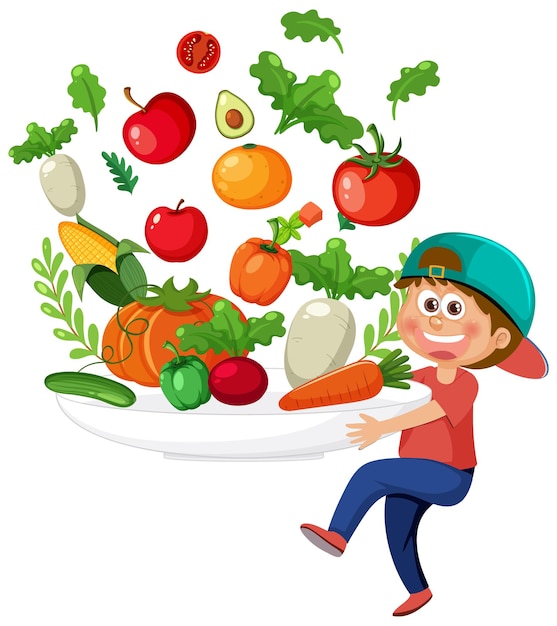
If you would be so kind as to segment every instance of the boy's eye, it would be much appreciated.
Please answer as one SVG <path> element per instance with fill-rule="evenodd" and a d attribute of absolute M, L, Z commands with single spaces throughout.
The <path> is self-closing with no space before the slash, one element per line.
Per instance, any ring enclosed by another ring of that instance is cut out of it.
<path fill-rule="evenodd" d="M 419 310 L 424 314 L 430 316 L 436 315 L 439 311 L 441 306 L 438 296 L 434 292 L 430 290 L 425 290 L 420 292 L 418 296 L 417 302 Z"/>
<path fill-rule="evenodd" d="M 454 320 L 459 319 L 464 315 L 465 311 L 465 306 L 463 301 L 458 295 L 454 294 L 448 294 L 443 297 L 441 305 L 442 310 L 445 316 L 449 318 Z"/>

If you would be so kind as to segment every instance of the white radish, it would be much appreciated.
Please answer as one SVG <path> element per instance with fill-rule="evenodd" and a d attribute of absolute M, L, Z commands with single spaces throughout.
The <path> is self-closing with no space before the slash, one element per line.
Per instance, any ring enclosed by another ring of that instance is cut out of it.
<path fill-rule="evenodd" d="M 55 154 L 44 161 L 41 166 L 39 172 L 41 186 L 52 206 L 60 213 L 65 216 L 74 216 L 80 212 L 85 202 L 85 187 L 81 171 L 77 163 L 69 156 L 62 154 Z"/>
<path fill-rule="evenodd" d="M 321 298 L 309 301 L 300 308 L 294 317 L 289 330 L 286 343 L 284 364 L 286 377 L 291 386 L 295 387 L 332 370 L 345 365 L 354 345 L 356 333 L 355 320 L 351 311 L 344 303 L 332 298 Z"/>

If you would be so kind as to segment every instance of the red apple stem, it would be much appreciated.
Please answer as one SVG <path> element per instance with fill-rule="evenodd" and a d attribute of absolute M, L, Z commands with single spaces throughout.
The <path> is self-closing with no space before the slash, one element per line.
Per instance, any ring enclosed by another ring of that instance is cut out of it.
<path fill-rule="evenodd" d="M 184 203 L 184 199 L 181 199 L 178 204 L 176 208 L 176 212 L 177 211 L 179 210 L 181 205 Z"/>
<path fill-rule="evenodd" d="M 145 108 L 134 100 L 131 95 L 131 88 L 129 87 L 125 87 L 124 90 L 124 94 L 128 101 L 130 102 L 139 108 L 144 112 L 145 112 Z"/>

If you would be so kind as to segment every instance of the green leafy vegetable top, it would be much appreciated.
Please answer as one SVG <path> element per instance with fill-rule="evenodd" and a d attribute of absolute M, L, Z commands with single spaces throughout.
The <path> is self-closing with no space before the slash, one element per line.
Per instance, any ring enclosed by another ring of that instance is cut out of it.
<path fill-rule="evenodd" d="M 302 285 L 312 283 L 314 291 L 325 290 L 328 298 L 339 299 L 344 296 L 351 301 L 357 295 L 370 300 L 376 292 L 386 296 L 391 290 L 390 283 L 394 277 L 393 272 L 385 267 L 380 267 L 369 269 L 363 266 L 357 266 L 354 270 L 350 264 L 351 256 L 346 250 L 346 242 L 340 238 L 332 238 L 327 242 L 325 251 L 319 255 L 306 256 L 297 250 L 289 250 L 292 260 L 292 274 L 297 284 Z"/>
<path fill-rule="evenodd" d="M 296 74 L 284 68 L 279 56 L 269 51 L 260 52 L 258 63 L 250 66 L 250 74 L 260 80 L 259 93 L 273 97 L 272 108 L 283 112 L 274 134 L 280 134 L 298 124 L 302 124 L 307 133 L 317 130 L 321 139 L 325 144 L 336 140 L 342 149 L 350 149 L 355 138 L 363 136 L 363 127 L 357 118 L 345 116 L 334 100 L 334 95 L 341 85 L 340 77 L 331 70 L 324 70 L 320 76 L 309 76 L 305 82 L 298 83 Z"/>
<path fill-rule="evenodd" d="M 185 351 L 193 349 L 199 354 L 203 354 L 212 349 L 217 354 L 225 351 L 234 356 L 242 356 L 245 351 L 252 352 L 257 344 L 268 346 L 274 337 L 282 337 L 287 332 L 283 325 L 284 317 L 282 313 L 274 311 L 269 312 L 260 318 L 253 317 L 243 321 L 240 316 L 240 312 L 232 306 L 231 302 L 225 299 L 220 299 L 212 306 L 213 316 L 209 321 L 198 324 L 185 324 L 177 328 L 176 334 L 180 341 L 180 350 Z"/>
<path fill-rule="evenodd" d="M 432 61 L 423 61 L 413 68 L 404 67 L 401 71 L 401 78 L 391 84 L 391 91 L 387 96 L 387 100 L 392 101 L 392 114 L 393 120 L 396 119 L 396 105 L 400 100 L 408 103 L 410 94 L 414 94 L 420 96 L 424 95 L 427 87 L 429 86 L 433 87 L 439 85 L 440 79 L 436 74 L 439 65 Z"/>
<path fill-rule="evenodd" d="M 285 37 L 291 40 L 298 36 L 306 43 L 318 36 L 323 43 L 330 38 L 334 39 L 342 54 L 343 52 L 342 46 L 337 36 L 341 32 L 340 28 L 336 27 L 332 20 L 328 18 L 320 18 L 316 10 L 312 9 L 303 14 L 296 12 L 290 12 L 284 15 L 281 20 L 281 24 L 286 28 Z"/>
<path fill-rule="evenodd" d="M 73 99 L 73 107 L 77 109 L 80 108 L 85 112 L 90 113 L 94 120 L 95 126 L 95 130 L 98 130 L 98 115 L 105 105 L 104 100 L 107 91 L 100 85 L 96 75 L 91 74 L 89 66 L 82 64 L 76 66 L 71 70 L 72 80 L 67 89 L 68 93 Z"/>
<path fill-rule="evenodd" d="M 40 158 L 45 155 L 50 157 L 66 143 L 70 142 L 72 135 L 78 132 L 72 119 L 64 119 L 58 127 L 53 127 L 49 133 L 42 127 L 34 122 L 29 124 L 26 128 L 28 135 L 27 139 L 21 146 L 13 146 L 9 151 L 9 155 L 17 165 L 23 161 L 29 163 L 34 158 Z"/>

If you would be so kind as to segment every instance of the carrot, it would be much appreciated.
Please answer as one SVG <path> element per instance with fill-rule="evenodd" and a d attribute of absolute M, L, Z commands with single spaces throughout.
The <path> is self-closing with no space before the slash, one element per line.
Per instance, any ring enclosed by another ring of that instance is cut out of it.
<path fill-rule="evenodd" d="M 401 356 L 401 349 L 393 351 L 378 363 L 368 360 L 361 360 L 348 364 L 317 377 L 293 389 L 281 397 L 279 401 L 279 407 L 284 410 L 289 411 L 334 405 L 370 399 L 378 394 L 384 386 L 406 389 L 411 386 L 404 380 L 412 377 L 407 356 Z"/>

